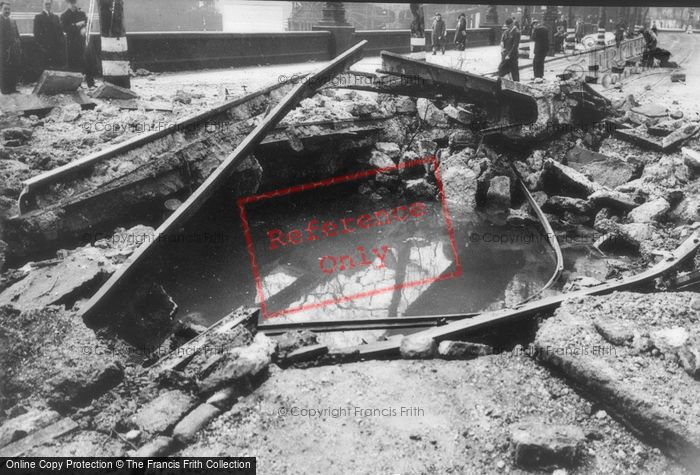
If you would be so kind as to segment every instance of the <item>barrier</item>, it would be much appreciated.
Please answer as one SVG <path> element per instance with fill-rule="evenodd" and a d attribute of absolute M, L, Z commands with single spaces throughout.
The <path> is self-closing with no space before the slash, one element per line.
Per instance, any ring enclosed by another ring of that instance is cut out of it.
<path fill-rule="evenodd" d="M 126 37 L 130 64 L 133 69 L 142 68 L 153 72 L 198 70 L 202 69 L 298 63 L 310 61 L 326 61 L 331 59 L 332 35 L 329 31 L 303 31 L 299 32 L 263 33 L 181 32 L 142 32 L 128 33 Z M 368 42 L 365 52 L 366 56 L 377 56 L 383 50 L 404 54 L 410 52 L 410 30 L 360 30 L 353 33 L 353 42 L 364 40 Z M 32 34 L 21 35 L 23 54 L 21 76 L 26 83 L 36 81 L 42 72 L 41 56 Z M 490 45 L 490 28 L 467 29 L 467 48 Z M 100 34 L 93 34 L 90 39 L 98 51 L 102 50 Z M 424 50 L 431 49 L 431 30 L 425 30 Z M 447 30 L 447 45 L 451 48 L 455 30 Z M 93 70 L 102 72 L 101 57 L 94 60 Z"/>
<path fill-rule="evenodd" d="M 569 55 L 570 54 L 574 54 L 575 50 L 576 41 L 575 40 L 575 29 L 570 28 L 566 30 L 568 31 L 565 40 L 565 46 L 564 50 L 565 54 Z"/>

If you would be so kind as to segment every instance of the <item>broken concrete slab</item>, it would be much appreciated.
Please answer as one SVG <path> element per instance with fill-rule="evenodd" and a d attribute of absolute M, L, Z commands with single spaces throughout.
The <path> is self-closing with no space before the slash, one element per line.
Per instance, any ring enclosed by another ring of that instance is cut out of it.
<path fill-rule="evenodd" d="M 640 128 L 623 130 L 619 129 L 613 133 L 618 137 L 644 147 L 649 147 L 653 150 L 662 151 L 666 151 L 682 144 L 696 134 L 700 129 L 700 125 L 691 123 L 682 127 L 665 137 L 660 138 L 654 137 L 644 133 Z"/>
<path fill-rule="evenodd" d="M 212 362 L 211 367 L 206 368 L 201 377 L 200 388 L 201 394 L 209 394 L 221 388 L 235 384 L 244 384 L 248 380 L 255 377 L 267 369 L 276 350 L 276 343 L 263 334 L 258 334 L 251 345 L 244 347 L 237 347 L 222 355 Z"/>
<path fill-rule="evenodd" d="M 79 73 L 64 71 L 55 71 L 46 70 L 42 74 L 38 82 L 33 91 L 34 95 L 52 95 L 76 92 L 81 85 L 84 79 L 83 74 Z"/>
<path fill-rule="evenodd" d="M 609 207 L 617 210 L 630 211 L 638 206 L 629 195 L 618 191 L 605 190 L 601 190 L 592 194 L 588 197 L 588 201 L 592 204 L 595 209 L 600 209 L 605 207 Z"/>
<path fill-rule="evenodd" d="M 291 364 L 304 362 L 314 360 L 328 353 L 329 349 L 326 345 L 320 344 L 315 344 L 317 345 L 306 346 L 293 351 L 284 358 L 284 364 Z"/>
<path fill-rule="evenodd" d="M 544 163 L 544 172 L 558 181 L 558 185 L 561 187 L 563 192 L 568 192 L 567 195 L 586 197 L 605 188 L 601 185 L 593 182 L 581 173 L 570 167 L 551 159 L 547 159 Z"/>
<path fill-rule="evenodd" d="M 11 305 L 21 309 L 41 308 L 51 305 L 64 305 L 72 306 L 75 301 L 85 296 L 85 292 L 94 288 L 106 280 L 115 268 L 99 249 L 88 247 L 76 250 L 65 259 L 38 263 L 29 267 L 37 267 L 24 278 L 7 289 L 0 293 L 0 305 Z"/>
<path fill-rule="evenodd" d="M 686 165 L 692 169 L 696 171 L 700 170 L 700 152 L 689 148 L 683 147 L 682 151 Z"/>
<path fill-rule="evenodd" d="M 505 176 L 497 176 L 490 179 L 489 186 L 487 193 L 487 198 L 489 205 L 493 206 L 500 209 L 508 209 L 511 205 L 511 182 L 509 177 Z"/>
<path fill-rule="evenodd" d="M 315 345 L 319 343 L 317 334 L 306 330 L 299 331 L 287 332 L 277 338 L 277 358 L 284 358 L 290 353 L 302 347 Z"/>
<path fill-rule="evenodd" d="M 424 359 L 433 358 L 437 351 L 437 342 L 431 337 L 422 336 L 418 337 L 407 336 L 401 339 L 400 350 L 402 358 L 411 359 Z"/>
<path fill-rule="evenodd" d="M 584 215 L 589 214 L 592 210 L 591 204 L 587 200 L 565 196 L 550 196 L 542 207 L 543 211 L 554 214 L 562 214 L 566 212 L 576 213 L 580 215 Z"/>
<path fill-rule="evenodd" d="M 419 118 L 431 127 L 446 127 L 448 124 L 448 115 L 434 105 L 432 101 L 423 98 L 419 98 L 416 103 L 417 111 Z"/>
<path fill-rule="evenodd" d="M 543 421 L 514 424 L 511 429 L 511 444 L 515 464 L 526 469 L 552 469 L 564 467 L 574 467 L 580 462 L 583 455 L 586 438 L 584 433 L 579 427 L 571 425 L 555 425 Z"/>
<path fill-rule="evenodd" d="M 196 405 L 196 398 L 193 396 L 178 390 L 169 390 L 161 394 L 155 399 L 147 403 L 143 406 L 132 416 L 131 421 L 141 429 L 150 433 L 163 433 L 176 425 L 180 419 Z"/>
<path fill-rule="evenodd" d="M 57 409 L 63 411 L 76 407 L 84 406 L 116 386 L 122 381 L 124 374 L 122 366 L 117 362 L 99 358 L 89 371 L 66 371 L 47 380 L 45 384 L 48 404 Z"/>
<path fill-rule="evenodd" d="M 375 147 L 378 151 L 383 153 L 390 157 L 394 161 L 398 161 L 401 155 L 401 150 L 398 144 L 391 142 L 376 142 Z"/>
<path fill-rule="evenodd" d="M 667 200 L 661 198 L 642 204 L 631 211 L 628 216 L 632 223 L 648 223 L 663 220 L 671 207 Z"/>
<path fill-rule="evenodd" d="M 0 95 L 0 111 L 6 114 L 22 114 L 27 116 L 32 115 L 42 116 L 49 113 L 55 106 L 44 98 L 31 94 L 12 94 L 10 95 Z"/>
<path fill-rule="evenodd" d="M 493 354 L 493 349 L 491 346 L 477 343 L 445 340 L 441 342 L 438 347 L 438 353 L 442 359 L 458 359 L 462 360 L 473 359 L 481 356 L 485 356 Z"/>
<path fill-rule="evenodd" d="M 452 217 L 458 220 L 468 219 L 475 211 L 477 206 L 476 199 L 478 186 L 477 175 L 469 168 L 464 165 L 462 166 L 451 166 L 445 170 L 441 171 L 444 195 L 449 207 Z"/>
<path fill-rule="evenodd" d="M 93 98 L 104 99 L 135 99 L 140 98 L 138 94 L 130 89 L 124 88 L 107 82 L 105 82 L 95 90 L 91 95 Z"/>
<path fill-rule="evenodd" d="M 46 410 L 30 409 L 29 411 L 16 417 L 6 420 L 0 427 L 0 447 L 3 447 L 36 431 L 58 420 L 60 416 L 56 411 L 50 410 Z"/>
<path fill-rule="evenodd" d="M 17 457 L 21 456 L 36 446 L 41 445 L 77 429 L 79 425 L 69 418 L 65 418 L 57 422 L 36 432 L 14 442 L 0 449 L 0 457 Z"/>
<path fill-rule="evenodd" d="M 608 156 L 576 146 L 571 149 L 567 154 L 568 166 L 590 177 L 597 183 L 609 188 L 614 188 L 630 181 L 635 174 L 635 168 L 620 158 Z"/>

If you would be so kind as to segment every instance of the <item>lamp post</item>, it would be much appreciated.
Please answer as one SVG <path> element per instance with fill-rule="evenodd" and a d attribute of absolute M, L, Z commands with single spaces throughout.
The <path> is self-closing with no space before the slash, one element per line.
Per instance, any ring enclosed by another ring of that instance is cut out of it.
<path fill-rule="evenodd" d="M 556 27 L 557 21 L 559 17 L 558 7 L 553 5 L 547 5 L 546 8 L 543 19 L 545 25 L 549 31 L 549 42 L 550 46 L 549 49 L 548 56 L 554 56 L 554 51 Z"/>
<path fill-rule="evenodd" d="M 323 16 L 321 20 L 318 24 L 312 27 L 312 31 L 329 31 L 331 34 L 331 41 L 329 47 L 329 54 L 330 58 L 334 58 L 339 54 L 348 49 L 351 45 L 355 28 L 346 21 L 345 14 L 345 9 L 342 2 L 325 2 L 325 6 L 322 10 Z"/>

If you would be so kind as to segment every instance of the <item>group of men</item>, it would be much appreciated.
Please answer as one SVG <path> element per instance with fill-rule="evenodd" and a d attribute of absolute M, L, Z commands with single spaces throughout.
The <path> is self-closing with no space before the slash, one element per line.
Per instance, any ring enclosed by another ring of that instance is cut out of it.
<path fill-rule="evenodd" d="M 512 18 L 508 18 L 505 23 L 505 30 L 502 35 L 501 40 L 501 63 L 499 64 L 498 71 L 499 76 L 511 75 L 512 80 L 519 82 L 520 78 L 518 60 L 521 33 L 517 23 Z M 535 79 L 541 79 L 544 75 L 544 62 L 549 50 L 549 30 L 536 19 L 531 21 L 531 39 L 534 43 L 533 70 Z"/>
<path fill-rule="evenodd" d="M 505 29 L 501 38 L 501 62 L 498 68 L 498 75 L 502 77 L 510 74 L 513 81 L 520 81 L 518 58 L 521 33 L 517 22 L 512 18 L 508 18 L 505 23 Z M 550 47 L 550 34 L 548 29 L 536 19 L 531 22 L 531 39 L 534 43 L 533 70 L 535 81 L 541 81 L 544 75 L 544 63 Z M 668 65 L 671 56 L 670 52 L 658 47 L 657 33 L 655 25 L 651 27 L 646 23 L 641 31 L 645 41 L 645 49 L 642 59 L 643 65 L 652 66 L 655 60 L 659 60 L 662 67 Z M 562 52 L 556 48 L 559 39 L 555 33 L 554 38 L 555 49 L 554 53 Z M 622 39 L 617 37 L 621 28 L 616 31 L 616 40 L 618 48 Z M 563 27 L 558 24 L 558 30 L 562 31 Z"/>
<path fill-rule="evenodd" d="M 447 31 L 445 22 L 439 12 L 435 12 L 435 14 L 432 25 L 432 32 L 431 39 L 433 56 L 437 53 L 440 49 L 443 55 L 445 54 Z M 458 17 L 455 32 L 454 42 L 458 50 L 462 51 L 466 48 L 467 36 L 467 25 L 466 16 L 464 13 L 460 13 Z"/>
<path fill-rule="evenodd" d="M 89 45 L 87 28 L 88 20 L 87 16 L 77 5 L 77 0 L 66 0 L 67 7 L 60 17 L 53 12 L 53 1 L 45 0 L 43 4 L 43 11 L 34 17 L 34 37 L 36 46 L 40 52 L 42 69 L 56 70 L 61 69 L 86 74 L 88 87 L 94 87 L 94 74 L 92 66 L 94 53 Z M 21 41 L 17 24 L 11 17 L 11 8 L 9 2 L 0 2 L 0 83 L 2 95 L 15 93 L 20 74 L 22 59 Z"/>

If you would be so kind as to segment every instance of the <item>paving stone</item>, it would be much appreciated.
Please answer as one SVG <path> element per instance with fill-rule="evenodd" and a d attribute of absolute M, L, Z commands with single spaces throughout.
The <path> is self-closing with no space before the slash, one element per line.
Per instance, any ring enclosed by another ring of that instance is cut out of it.
<path fill-rule="evenodd" d="M 398 160 L 401 154 L 400 148 L 398 144 L 391 142 L 376 142 L 375 147 L 378 151 L 383 153 L 390 157 L 394 161 Z"/>
<path fill-rule="evenodd" d="M 482 356 L 493 354 L 493 348 L 490 346 L 471 342 L 453 341 L 441 341 L 438 347 L 438 352 L 441 357 L 445 359 L 471 359 Z"/>
<path fill-rule="evenodd" d="M 84 78 L 83 74 L 79 73 L 63 71 L 47 71 L 43 72 L 38 82 L 33 91 L 34 95 L 51 95 L 74 92 L 80 87 Z"/>
<path fill-rule="evenodd" d="M 175 447 L 175 441 L 172 437 L 159 436 L 133 453 L 133 457 L 142 457 L 146 458 L 159 457 L 163 457 L 169 455 Z"/>
<path fill-rule="evenodd" d="M 173 430 L 173 436 L 178 442 L 185 443 L 191 442 L 194 438 L 197 432 L 208 425 L 209 422 L 221 413 L 221 410 L 213 405 L 205 403 L 200 405 L 187 415 L 177 424 Z"/>
<path fill-rule="evenodd" d="M 137 411 L 137 413 L 132 417 L 132 421 L 141 429 L 151 433 L 161 433 L 166 431 L 175 425 L 182 417 L 186 413 L 196 404 L 196 399 L 190 395 L 178 390 L 170 390 L 160 395 L 155 399 L 147 403 Z"/>
<path fill-rule="evenodd" d="M 579 427 L 570 425 L 555 425 L 543 422 L 518 423 L 511 428 L 511 444 L 514 454 L 514 461 L 516 465 L 529 469 L 549 469 L 563 467 L 574 467 L 579 463 L 582 455 L 586 438 L 584 433 Z"/>

